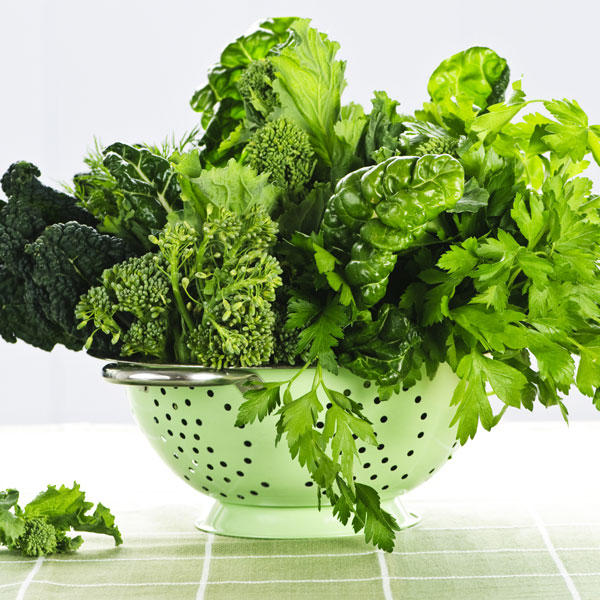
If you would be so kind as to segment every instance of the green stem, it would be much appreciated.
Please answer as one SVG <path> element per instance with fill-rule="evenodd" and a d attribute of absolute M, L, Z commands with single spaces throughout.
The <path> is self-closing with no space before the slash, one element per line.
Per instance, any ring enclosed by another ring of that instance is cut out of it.
<path fill-rule="evenodd" d="M 179 271 L 176 264 L 171 264 L 170 271 L 170 280 L 175 300 L 179 311 L 185 323 L 190 331 L 194 329 L 193 322 L 182 297 L 179 285 Z"/>

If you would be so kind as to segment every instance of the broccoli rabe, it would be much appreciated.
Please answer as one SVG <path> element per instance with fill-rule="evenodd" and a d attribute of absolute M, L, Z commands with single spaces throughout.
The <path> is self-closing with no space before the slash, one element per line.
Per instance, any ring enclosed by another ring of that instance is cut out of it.
<path fill-rule="evenodd" d="M 57 532 L 55 527 L 50 524 L 43 518 L 32 518 L 24 522 L 24 532 L 14 543 L 14 548 L 20 550 L 24 556 L 37 557 L 55 553 L 57 550 Z"/>
<path fill-rule="evenodd" d="M 161 258 L 152 252 L 139 257 L 134 257 L 103 271 L 101 279 L 101 285 L 93 287 L 81 298 L 76 308 L 76 317 L 81 321 L 80 328 L 93 324 L 95 328 L 86 342 L 89 348 L 98 331 L 111 336 L 112 343 L 120 345 L 120 355 L 125 356 L 141 354 L 163 359 L 167 357 L 168 309 L 172 297 L 168 278 L 160 264 Z"/>
<path fill-rule="evenodd" d="M 79 535 L 71 537 L 66 534 L 72 530 L 105 534 L 113 537 L 116 545 L 122 544 L 121 534 L 109 509 L 99 503 L 92 514 L 86 514 L 95 504 L 85 501 L 85 495 L 75 482 L 72 488 L 50 486 L 22 509 L 18 504 L 19 492 L 13 488 L 0 492 L 0 544 L 12 550 L 20 551 L 23 556 L 35 557 L 70 552 L 78 549 L 83 543 L 83 538 Z"/>
<path fill-rule="evenodd" d="M 298 190 L 311 180 L 316 161 L 316 156 L 307 134 L 296 125 L 284 119 L 279 119 L 268 123 L 263 127 L 255 132 L 246 148 L 249 158 L 249 165 L 259 173 L 269 173 L 271 181 L 283 188 L 290 190 Z"/>
<path fill-rule="evenodd" d="M 215 368 L 234 366 L 254 366 L 267 362 L 273 351 L 273 334 L 274 316 L 271 305 L 275 298 L 275 289 L 281 285 L 279 262 L 268 253 L 276 238 L 277 226 L 260 206 L 250 207 L 243 216 L 209 204 L 207 217 L 200 234 L 185 223 L 168 224 L 156 241 L 167 266 L 167 270 L 181 318 L 181 343 L 174 344 L 179 362 L 191 361 Z"/>
<path fill-rule="evenodd" d="M 275 68 L 269 59 L 261 59 L 252 61 L 244 70 L 237 84 L 240 94 L 245 102 L 249 104 L 265 118 L 277 104 L 277 97 L 272 87 L 272 82 L 275 78 Z"/>
<path fill-rule="evenodd" d="M 419 156 L 423 156 L 427 154 L 433 154 L 437 155 L 446 154 L 456 157 L 456 152 L 458 145 L 458 140 L 448 137 L 442 138 L 431 138 L 419 144 L 414 151 L 414 155 Z"/>

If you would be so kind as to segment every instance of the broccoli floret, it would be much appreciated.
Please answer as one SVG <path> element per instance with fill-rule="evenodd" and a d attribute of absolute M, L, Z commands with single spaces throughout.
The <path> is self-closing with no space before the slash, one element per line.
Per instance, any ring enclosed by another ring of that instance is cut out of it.
<path fill-rule="evenodd" d="M 452 156 L 456 156 L 456 150 L 458 146 L 458 140 L 447 137 L 445 138 L 431 138 L 419 144 L 414 151 L 415 156 L 423 156 L 427 154 L 433 154 L 437 155 L 444 154 L 448 154 Z"/>
<path fill-rule="evenodd" d="M 57 532 L 54 526 L 48 523 L 44 518 L 36 518 L 25 519 L 24 525 L 25 527 L 24 533 L 15 541 L 14 547 L 20 550 L 24 556 L 37 557 L 55 553 L 57 550 Z"/>
<path fill-rule="evenodd" d="M 272 83 L 275 78 L 275 67 L 269 59 L 259 59 L 251 62 L 244 70 L 237 84 L 241 96 L 243 100 L 252 105 L 253 108 L 264 116 L 267 116 L 278 103 L 276 94 L 272 87 Z"/>
<path fill-rule="evenodd" d="M 169 281 L 160 258 L 155 253 L 148 253 L 140 257 L 133 257 L 104 271 L 101 278 L 102 284 L 92 288 L 81 298 L 75 310 L 76 316 L 81 322 L 80 327 L 93 324 L 95 328 L 87 342 L 88 347 L 99 331 L 110 337 L 113 344 L 122 343 L 119 354 L 126 356 L 141 354 L 162 358 L 166 357 L 168 326 L 168 307 L 171 301 L 171 294 Z"/>
<path fill-rule="evenodd" d="M 311 180 L 316 161 L 315 154 L 310 142 L 308 135 L 293 123 L 284 119 L 279 119 L 268 123 L 254 134 L 246 148 L 248 153 L 250 166 L 260 173 L 269 173 L 272 182 L 288 190 L 298 190 Z"/>

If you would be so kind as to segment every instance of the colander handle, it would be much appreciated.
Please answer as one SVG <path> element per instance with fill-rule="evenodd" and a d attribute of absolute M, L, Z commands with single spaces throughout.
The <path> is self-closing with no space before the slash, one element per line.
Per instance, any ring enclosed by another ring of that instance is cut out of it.
<path fill-rule="evenodd" d="M 254 371 L 243 369 L 216 370 L 192 365 L 157 365 L 137 363 L 116 362 L 105 365 L 102 370 L 102 375 L 105 380 L 111 383 L 140 386 L 172 387 L 176 386 L 201 387 L 235 385 L 243 391 L 253 385 L 261 383 L 261 379 Z"/>

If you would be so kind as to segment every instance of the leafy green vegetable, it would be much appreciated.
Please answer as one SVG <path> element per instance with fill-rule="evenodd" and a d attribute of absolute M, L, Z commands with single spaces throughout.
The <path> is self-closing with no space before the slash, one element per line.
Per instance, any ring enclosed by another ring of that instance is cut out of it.
<path fill-rule="evenodd" d="M 20 551 L 22 555 L 33 557 L 75 551 L 82 545 L 84 539 L 80 536 L 70 537 L 66 535 L 69 531 L 90 532 L 113 536 L 116 545 L 122 544 L 122 538 L 119 530 L 115 524 L 115 518 L 106 507 L 99 503 L 92 514 L 86 514 L 94 507 L 93 503 L 85 502 L 85 495 L 78 484 L 74 483 L 72 488 L 50 486 L 22 509 L 17 505 L 19 494 L 17 490 L 11 489 L 0 492 L 0 543 L 12 550 Z"/>
<path fill-rule="evenodd" d="M 12 165 L 2 179 L 3 188 L 10 201 L 0 209 L 0 333 L 6 341 L 15 342 L 17 338 L 48 351 L 58 342 L 73 350 L 81 350 L 88 333 L 78 331 L 74 316 L 74 309 L 79 296 L 89 288 L 104 269 L 126 258 L 131 253 L 124 241 L 114 236 L 100 235 L 93 226 L 95 219 L 91 214 L 76 205 L 74 198 L 42 185 L 38 179 L 39 169 L 28 163 L 23 162 Z M 96 344 L 95 350 L 103 354 L 107 349 L 101 344 Z"/>
<path fill-rule="evenodd" d="M 271 59 L 276 69 L 276 79 L 273 84 L 281 105 L 273 113 L 278 117 L 284 117 L 293 122 L 306 132 L 321 163 L 329 168 L 333 165 L 336 137 L 335 126 L 341 115 L 341 95 L 346 83 L 344 78 L 345 62 L 334 60 L 340 44 L 331 41 L 323 34 L 309 27 L 310 19 L 298 19 L 291 24 L 294 37 L 293 42 L 281 50 L 280 54 Z"/>
<path fill-rule="evenodd" d="M 456 54 L 442 62 L 434 71 L 429 80 L 427 89 L 433 101 L 438 102 L 451 98 L 467 97 L 470 101 L 480 109 L 484 109 L 488 106 L 504 100 L 504 92 L 509 82 L 509 70 L 506 60 L 498 56 L 493 50 L 483 47 L 473 47 Z"/>
<path fill-rule="evenodd" d="M 86 162 L 91 169 L 89 173 L 79 174 L 74 177 L 74 192 L 80 205 L 86 208 L 98 218 L 100 230 L 126 239 L 143 251 L 149 250 L 151 246 L 147 236 L 163 227 L 169 214 L 181 208 L 180 191 L 175 173 L 166 158 L 160 155 L 158 149 L 150 149 L 141 145 L 133 146 L 122 143 L 114 143 L 103 150 L 101 155 L 97 147 L 95 153 L 89 156 Z"/>
<path fill-rule="evenodd" d="M 250 166 L 259 173 L 268 173 L 270 181 L 282 187 L 291 190 L 298 190 L 308 183 L 312 175 L 315 164 L 314 152 L 308 138 L 307 134 L 292 123 L 282 118 L 268 123 L 263 127 L 255 132 L 246 149 L 248 153 Z"/>

